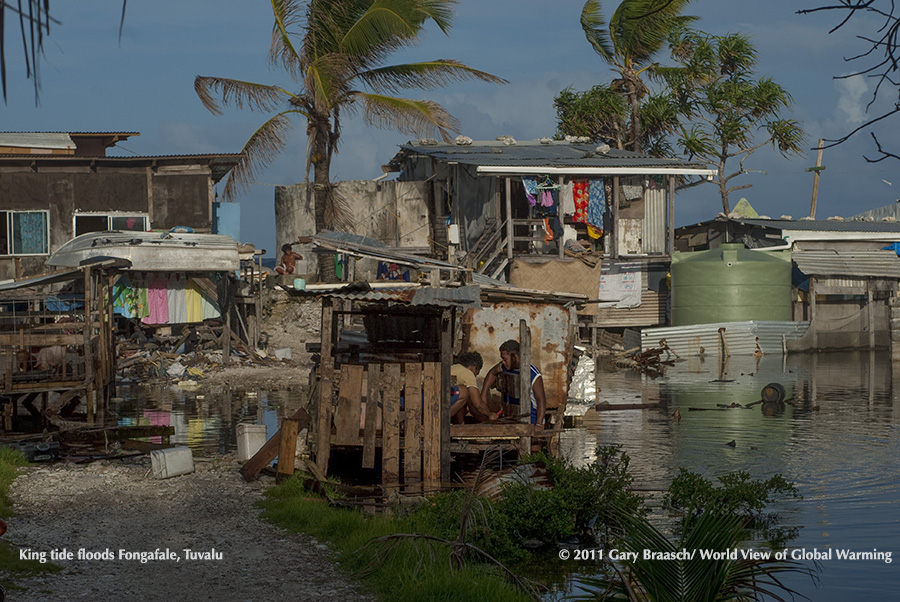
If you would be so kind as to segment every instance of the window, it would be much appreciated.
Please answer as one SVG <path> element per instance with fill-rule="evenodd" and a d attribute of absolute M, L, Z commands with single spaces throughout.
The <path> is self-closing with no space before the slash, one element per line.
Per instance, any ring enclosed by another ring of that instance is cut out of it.
<path fill-rule="evenodd" d="M 13 255 L 49 255 L 49 219 L 47 211 L 0 211 L 0 255 L 8 256 Z"/>
<path fill-rule="evenodd" d="M 76 236 L 91 232 L 115 230 L 124 231 L 149 231 L 149 215 L 139 213 L 132 214 L 124 213 L 76 213 L 74 217 L 74 231 Z"/>

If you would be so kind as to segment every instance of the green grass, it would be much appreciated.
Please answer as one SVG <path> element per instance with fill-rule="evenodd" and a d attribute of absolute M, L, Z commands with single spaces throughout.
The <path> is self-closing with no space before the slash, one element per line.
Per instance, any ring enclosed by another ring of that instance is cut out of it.
<path fill-rule="evenodd" d="M 4 540 L 10 536 L 8 533 L 0 542 L 0 572 L 4 577 L 3 585 L 8 589 L 19 589 L 11 579 L 31 577 L 40 574 L 58 572 L 62 568 L 49 562 L 41 563 L 36 560 L 21 560 L 19 556 L 19 548 Z M 14 515 L 11 501 L 8 495 L 11 484 L 19 474 L 18 469 L 29 464 L 20 452 L 0 445 L 0 517 L 7 518 Z"/>
<path fill-rule="evenodd" d="M 400 602 L 522 602 L 529 598 L 505 581 L 496 570 L 483 565 L 470 564 L 459 570 L 450 570 L 449 554 L 445 547 L 404 542 L 373 572 L 360 580 L 382 599 Z M 356 511 L 333 507 L 305 491 L 299 478 L 292 478 L 270 489 L 262 505 L 265 519 L 290 531 L 305 533 L 331 546 L 341 566 L 348 574 L 356 575 L 371 564 L 384 549 L 370 547 L 360 553 L 361 548 L 373 538 L 391 534 L 416 532 L 411 521 L 403 517 L 366 516 Z"/>

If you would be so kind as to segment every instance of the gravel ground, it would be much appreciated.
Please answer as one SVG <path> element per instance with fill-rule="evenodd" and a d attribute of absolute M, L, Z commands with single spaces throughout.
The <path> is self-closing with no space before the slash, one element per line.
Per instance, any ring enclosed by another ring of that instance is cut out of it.
<path fill-rule="evenodd" d="M 46 554 L 63 548 L 75 556 L 70 560 L 51 560 L 64 570 L 48 576 L 16 580 L 26 591 L 9 591 L 8 599 L 26 602 L 54 600 L 231 601 L 264 600 L 319 601 L 374 600 L 373 596 L 336 568 L 330 548 L 307 536 L 286 533 L 261 520 L 256 503 L 273 480 L 265 476 L 253 483 L 244 483 L 234 454 L 195 459 L 195 473 L 163 480 L 154 479 L 148 456 L 122 461 L 105 461 L 79 466 L 61 463 L 26 468 L 13 484 L 10 493 L 17 515 L 8 520 L 9 531 L 3 538 L 26 551 Z M 235 366 L 212 372 L 200 380 L 204 389 L 299 389 L 307 387 L 312 365 L 304 344 L 319 339 L 320 303 L 292 303 L 285 293 L 275 291 L 266 304 L 263 327 L 269 350 L 291 348 L 291 362 L 273 366 Z M 171 553 L 170 559 L 141 562 L 140 555 L 158 551 Z M 209 560 L 188 558 L 186 551 L 216 554 Z M 78 559 L 79 552 L 108 555 L 112 559 Z"/>
<path fill-rule="evenodd" d="M 272 480 L 266 477 L 249 485 L 240 478 L 234 455 L 209 459 L 194 458 L 197 472 L 164 480 L 154 479 L 147 456 L 129 464 L 115 461 L 76 466 L 61 464 L 27 468 L 10 489 L 17 516 L 8 520 L 9 530 L 4 538 L 22 549 L 48 553 L 65 548 L 76 556 L 70 561 L 53 561 L 64 569 L 59 574 L 17 581 L 27 592 L 9 592 L 9 599 L 26 602 L 65 600 L 224 601 L 275 600 L 331 601 L 375 599 L 335 566 L 330 548 L 307 536 L 286 533 L 261 520 L 255 503 Z M 173 553 L 179 560 L 157 560 L 143 563 L 138 559 L 120 558 L 120 552 L 154 553 L 157 549 Z M 81 549 L 93 553 L 110 552 L 114 559 L 78 560 Z M 216 553 L 216 560 L 189 560 L 185 551 Z"/>

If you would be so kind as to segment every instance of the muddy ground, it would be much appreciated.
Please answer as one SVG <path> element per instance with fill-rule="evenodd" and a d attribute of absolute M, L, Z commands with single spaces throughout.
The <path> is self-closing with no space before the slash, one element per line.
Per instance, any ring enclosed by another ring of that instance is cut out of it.
<path fill-rule="evenodd" d="M 27 602 L 53 600 L 213 600 L 217 601 L 276 600 L 332 601 L 375 599 L 349 577 L 339 572 L 328 547 L 307 536 L 286 533 L 261 520 L 256 503 L 273 480 L 265 476 L 252 484 L 242 481 L 235 455 L 200 457 L 194 456 L 196 472 L 164 480 L 154 478 L 149 457 L 96 462 L 82 466 L 62 463 L 25 467 L 9 492 L 17 515 L 8 520 L 9 530 L 3 538 L 31 554 L 65 549 L 76 556 L 71 560 L 53 560 L 63 571 L 48 576 L 16 581 L 25 591 L 9 590 L 7 598 Z M 264 327 L 269 350 L 291 348 L 291 360 L 267 365 L 235 362 L 231 367 L 206 371 L 198 382 L 205 389 L 289 389 L 306 387 L 312 365 L 304 344 L 318 340 L 320 312 L 318 303 L 291 303 L 282 293 L 267 304 Z M 141 562 L 140 555 L 152 553 L 170 551 L 169 559 Z M 209 559 L 188 559 L 187 550 L 216 555 Z M 106 559 L 78 559 L 78 553 L 106 555 Z"/>

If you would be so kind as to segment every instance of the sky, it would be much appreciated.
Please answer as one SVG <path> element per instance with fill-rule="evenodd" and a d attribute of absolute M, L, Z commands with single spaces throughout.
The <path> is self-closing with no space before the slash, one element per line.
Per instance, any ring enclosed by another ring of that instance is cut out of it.
<path fill-rule="evenodd" d="M 219 117 L 207 112 L 192 89 L 196 74 L 291 86 L 288 76 L 266 63 L 272 24 L 270 3 L 264 0 L 160 0 L 128 3 L 122 41 L 118 40 L 121 0 L 83 0 L 50 3 L 55 20 L 40 63 L 41 91 L 37 107 L 30 80 L 26 80 L 17 28 L 7 24 L 8 102 L 0 107 L 0 131 L 136 131 L 142 134 L 119 144 L 110 155 L 165 155 L 238 152 L 267 115 L 231 108 Z M 449 36 L 432 27 L 421 36 L 419 44 L 392 57 L 395 63 L 451 58 L 509 80 L 507 85 L 470 82 L 408 96 L 436 100 L 460 121 L 462 134 L 481 141 L 507 134 L 521 140 L 552 136 L 556 128 L 553 98 L 563 88 L 582 90 L 611 80 L 611 70 L 587 44 L 578 21 L 584 0 L 459 0 Z M 771 77 L 790 92 L 795 104 L 787 116 L 798 120 L 807 133 L 804 155 L 787 160 L 768 148 L 755 153 L 744 165 L 751 172 L 736 180 L 754 186 L 732 194 L 731 206 L 745 196 L 762 215 L 799 217 L 809 215 L 817 139 L 842 137 L 879 109 L 878 103 L 867 110 L 875 82 L 862 78 L 834 79 L 859 68 L 844 59 L 868 50 L 857 35 L 872 35 L 879 22 L 859 18 L 832 35 L 827 32 L 840 21 L 836 11 L 802 16 L 795 11 L 825 4 L 824 0 L 695 0 L 684 13 L 700 17 L 695 27 L 712 34 L 741 33 L 749 35 L 760 56 L 755 75 Z M 895 202 L 900 198 L 900 164 L 894 160 L 867 164 L 863 155 L 876 156 L 872 139 L 864 131 L 842 145 L 825 150 L 816 217 L 847 216 Z M 305 145 L 305 124 L 298 121 L 287 149 L 240 198 L 242 220 L 241 238 L 275 254 L 274 186 L 302 182 Z M 341 142 L 331 170 L 333 180 L 372 179 L 382 175 L 382 167 L 412 135 L 366 127 L 359 116 L 344 115 Z M 675 222 L 677 227 L 713 218 L 722 209 L 716 186 L 705 185 L 682 192 L 676 198 Z M 897 142 L 897 124 L 888 121 L 879 129 L 882 143 Z M 607 18 L 618 3 L 602 2 Z M 897 97 L 889 90 L 879 106 Z"/>

